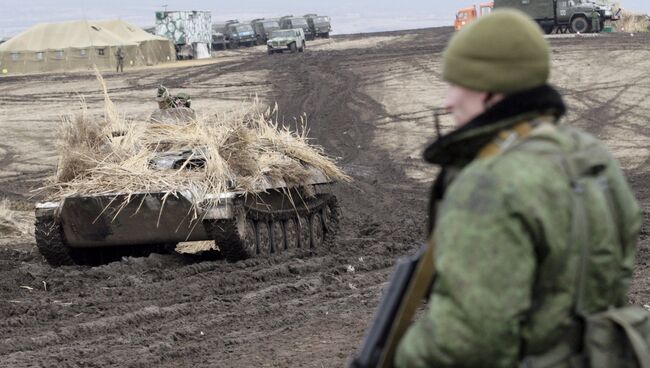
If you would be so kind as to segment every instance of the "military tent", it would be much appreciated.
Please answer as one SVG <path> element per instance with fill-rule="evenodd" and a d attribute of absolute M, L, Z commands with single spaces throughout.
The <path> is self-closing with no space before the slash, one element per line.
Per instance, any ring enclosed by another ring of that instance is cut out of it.
<path fill-rule="evenodd" d="M 4 74 L 15 74 L 92 69 L 94 64 L 101 70 L 110 70 L 115 68 L 116 64 L 115 52 L 121 47 L 125 56 L 124 63 L 126 67 L 130 65 L 148 65 L 175 60 L 175 51 L 170 41 L 150 34 L 145 38 L 137 27 L 122 21 L 70 21 L 59 23 L 46 23 L 38 24 L 0 45 L 0 71 Z"/>

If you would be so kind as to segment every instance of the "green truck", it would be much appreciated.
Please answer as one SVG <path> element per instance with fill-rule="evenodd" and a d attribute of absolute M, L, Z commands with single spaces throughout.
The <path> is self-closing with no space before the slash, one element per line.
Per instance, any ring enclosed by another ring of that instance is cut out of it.
<path fill-rule="evenodd" d="M 515 8 L 524 12 L 534 19 L 540 26 L 546 34 L 556 32 L 563 33 L 567 32 L 578 33 L 600 32 L 604 28 L 605 21 L 618 19 L 618 14 L 613 14 L 611 7 L 605 4 L 587 0 L 494 0 L 494 9 L 503 8 Z"/>

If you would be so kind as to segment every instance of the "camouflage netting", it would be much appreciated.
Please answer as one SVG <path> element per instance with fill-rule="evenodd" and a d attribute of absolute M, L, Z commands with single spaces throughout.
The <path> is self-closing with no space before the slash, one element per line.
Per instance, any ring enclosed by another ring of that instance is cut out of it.
<path fill-rule="evenodd" d="M 324 155 L 322 148 L 309 144 L 305 131 L 298 133 L 279 126 L 273 116 L 275 109 L 264 108 L 259 102 L 254 101 L 230 112 L 198 118 L 194 121 L 181 125 L 160 124 L 131 120 L 119 116 L 104 87 L 105 99 L 105 113 L 103 118 L 92 117 L 84 110 L 78 115 L 65 118 L 62 130 L 61 155 L 57 172 L 43 189 L 55 200 L 70 196 L 104 194 L 166 192 L 172 194 L 182 191 L 190 192 L 195 203 L 201 202 L 207 194 L 216 194 L 231 190 L 253 193 L 261 191 L 278 183 L 285 183 L 290 187 L 304 186 L 311 175 L 309 170 L 317 169 L 334 182 L 350 180 L 335 164 L 333 160 Z M 163 170 L 154 168 L 150 162 L 166 152 L 184 152 L 191 152 L 180 168 Z M 188 168 L 196 158 L 204 159 L 204 167 L 197 169 Z"/>

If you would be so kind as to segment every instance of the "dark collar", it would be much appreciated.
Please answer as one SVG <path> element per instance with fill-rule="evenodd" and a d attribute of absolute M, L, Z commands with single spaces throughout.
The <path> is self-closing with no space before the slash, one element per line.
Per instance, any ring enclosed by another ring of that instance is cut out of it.
<path fill-rule="evenodd" d="M 541 115 L 554 116 L 556 121 L 567 111 L 561 96 L 554 88 L 545 85 L 509 95 L 501 101 L 463 126 L 439 138 L 427 147 L 424 152 L 424 159 L 429 162 L 443 166 L 463 166 L 472 161 L 478 153 L 480 149 L 493 140 L 498 132 L 512 127 L 518 123 L 526 120 L 533 119 Z"/>

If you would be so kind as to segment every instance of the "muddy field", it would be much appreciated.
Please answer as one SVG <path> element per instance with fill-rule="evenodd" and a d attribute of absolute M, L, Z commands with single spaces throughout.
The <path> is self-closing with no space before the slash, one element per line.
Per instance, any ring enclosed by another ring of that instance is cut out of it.
<path fill-rule="evenodd" d="M 395 259 L 416 249 L 424 239 L 426 197 L 437 170 L 421 162 L 421 149 L 435 136 L 431 109 L 440 105 L 445 92 L 440 76 L 440 53 L 452 32 L 451 28 L 342 37 L 312 42 L 304 54 L 267 56 L 263 48 L 227 51 L 209 63 L 198 62 L 104 74 L 111 95 L 122 113 L 144 119 L 154 110 L 156 85 L 163 83 L 173 92 L 190 92 L 198 113 L 217 113 L 256 97 L 270 104 L 277 102 L 287 125 L 304 113 L 309 121 L 310 136 L 354 178 L 353 184 L 335 188 L 344 214 L 341 233 L 332 249 L 285 252 L 276 258 L 228 263 L 221 260 L 199 260 L 178 255 L 153 255 L 146 258 L 128 258 L 101 267 L 49 267 L 35 250 L 31 224 L 33 203 L 41 198 L 29 192 L 54 171 L 56 163 L 56 133 L 60 115 L 78 111 L 81 96 L 92 113 L 102 112 L 102 97 L 92 73 L 78 73 L 0 78 L 0 199 L 8 199 L 0 214 L 13 220 L 14 227 L 0 227 L 0 365 L 10 367 L 190 367 L 287 367 L 341 367 L 358 345 Z M 596 38 L 552 39 L 553 82 L 566 97 L 570 112 L 565 121 L 588 130 L 604 140 L 619 159 L 646 213 L 637 267 L 630 297 L 634 304 L 650 304 L 650 241 L 648 237 L 650 202 L 650 36 L 622 34 Z M 442 120 L 448 130 L 452 121 Z"/>

